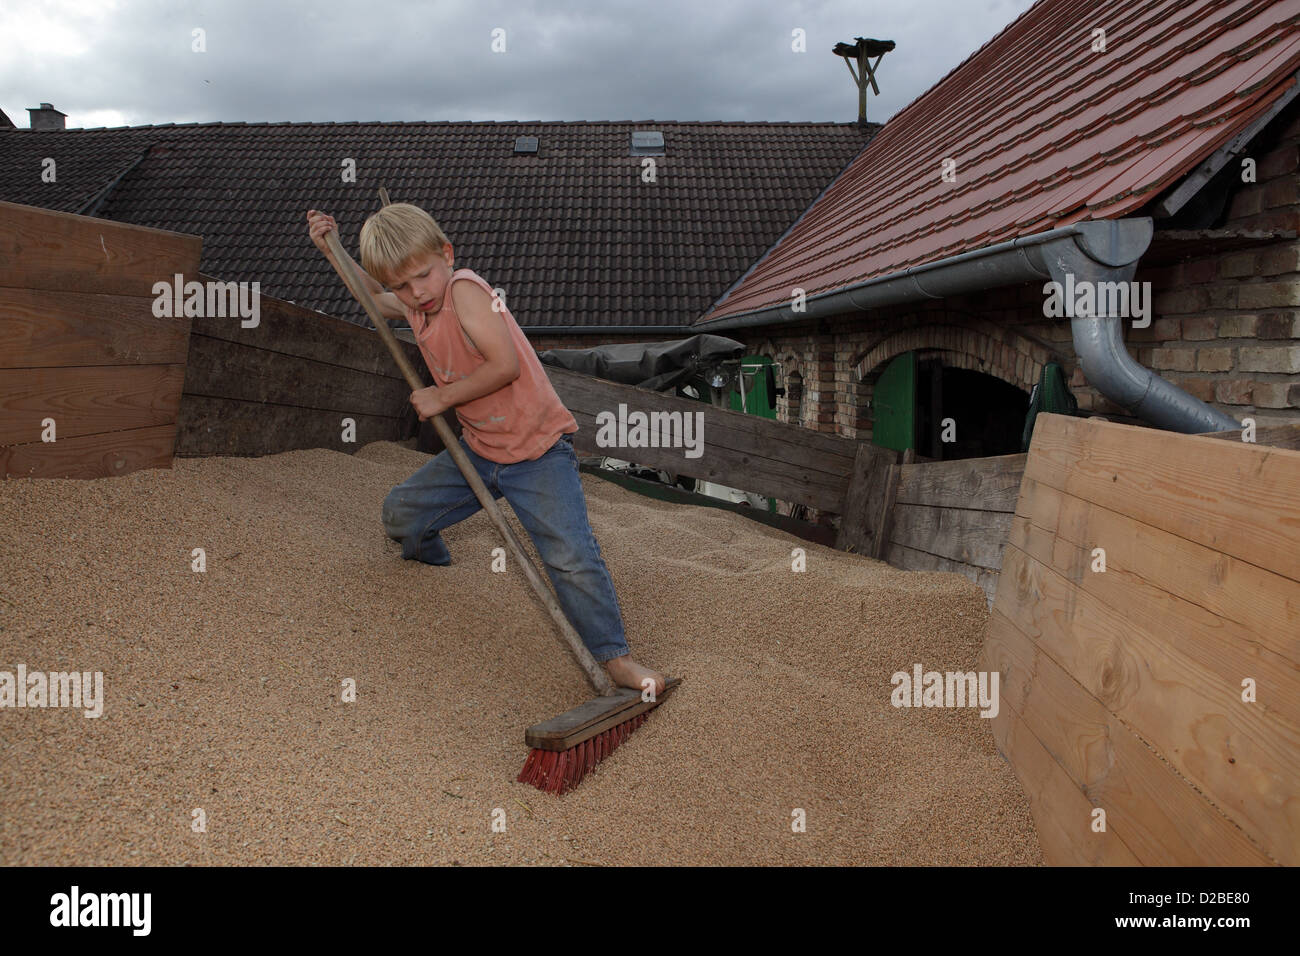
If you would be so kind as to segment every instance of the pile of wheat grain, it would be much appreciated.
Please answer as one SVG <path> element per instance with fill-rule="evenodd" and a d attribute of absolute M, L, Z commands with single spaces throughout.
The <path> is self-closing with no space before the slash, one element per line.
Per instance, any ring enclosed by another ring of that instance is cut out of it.
<path fill-rule="evenodd" d="M 513 781 L 526 755 L 522 730 L 592 696 L 517 570 L 490 572 L 497 534 L 482 512 L 444 533 L 455 562 L 446 568 L 405 561 L 379 525 L 384 493 L 428 459 L 413 450 L 381 442 L 350 456 L 318 449 L 263 458 L 178 460 L 174 468 L 99 480 L 14 480 L 0 483 L 0 670 L 103 672 L 104 716 L 54 709 L 0 709 L 0 864 L 420 864 L 424 863 L 1017 864 L 1042 862 L 1025 798 L 976 710 L 894 709 L 889 676 L 918 662 L 933 670 L 973 670 L 987 611 L 979 588 L 954 575 L 913 573 L 807 543 L 724 511 L 661 503 L 584 475 L 590 518 L 617 587 L 634 655 L 685 680 L 676 694 L 575 792 L 557 799 Z M 791 571 L 795 547 L 807 549 L 807 572 Z M 191 570 L 196 547 L 206 554 L 206 572 Z M 356 702 L 341 700 L 346 681 L 356 682 Z"/>

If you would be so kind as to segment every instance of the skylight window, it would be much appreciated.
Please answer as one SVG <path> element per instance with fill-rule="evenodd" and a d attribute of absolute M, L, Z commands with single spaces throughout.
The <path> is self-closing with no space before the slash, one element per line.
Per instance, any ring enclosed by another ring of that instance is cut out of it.
<path fill-rule="evenodd" d="M 631 135 L 631 156 L 649 156 L 664 155 L 665 145 L 664 134 L 660 131 L 633 131 Z"/>

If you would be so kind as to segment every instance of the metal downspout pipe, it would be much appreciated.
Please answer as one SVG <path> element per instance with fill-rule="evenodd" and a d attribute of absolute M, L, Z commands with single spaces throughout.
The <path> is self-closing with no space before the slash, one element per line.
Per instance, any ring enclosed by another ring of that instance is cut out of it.
<path fill-rule="evenodd" d="M 1179 388 L 1133 359 L 1123 343 L 1122 325 L 1127 315 L 1090 315 L 1071 318 L 1073 344 L 1087 381 L 1107 398 L 1142 419 L 1163 428 L 1186 433 L 1199 433 L 1240 428 L 1239 422 Z M 1151 218 L 1095 221 L 1078 224 L 1084 228 L 1068 241 L 1055 240 L 1034 249 L 1053 280 L 1065 286 L 1069 279 L 1073 286 L 1086 279 L 1099 289 L 1102 283 L 1130 282 L 1154 232 Z M 1107 297 L 1108 304 L 1115 304 L 1115 297 Z"/>

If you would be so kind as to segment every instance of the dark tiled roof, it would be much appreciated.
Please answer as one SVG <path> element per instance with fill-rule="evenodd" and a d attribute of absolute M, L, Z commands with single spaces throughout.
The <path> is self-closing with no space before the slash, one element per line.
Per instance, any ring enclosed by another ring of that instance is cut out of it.
<path fill-rule="evenodd" d="M 887 124 L 842 176 L 811 206 L 783 240 L 705 318 L 710 320 L 748 313 L 789 300 L 791 287 L 799 286 L 812 296 L 967 251 L 1086 219 L 1118 218 L 1142 208 L 1261 114 L 1285 90 L 1300 64 L 1300 0 L 1042 0 Z M 1106 52 L 1092 52 L 1094 28 L 1106 30 Z M 944 159 L 956 161 L 956 183 L 941 180 Z"/>
<path fill-rule="evenodd" d="M 360 224 L 378 207 L 377 187 L 386 185 L 393 200 L 416 203 L 432 213 L 454 244 L 458 267 L 470 267 L 504 290 L 512 311 L 524 326 L 683 327 L 709 307 L 856 155 L 877 127 L 865 133 L 851 123 L 748 123 L 592 122 L 268 124 L 202 124 L 57 131 L 0 130 L 0 199 L 79 213 L 119 175 L 97 214 L 109 219 L 202 235 L 204 273 L 229 280 L 260 281 L 263 292 L 361 322 L 366 319 L 306 235 L 305 210 L 326 209 L 338 219 L 345 244 L 355 257 Z M 666 156 L 656 157 L 658 183 L 641 183 L 642 158 L 629 155 L 632 130 L 663 130 Z M 523 135 L 539 137 L 537 155 L 515 156 L 514 140 Z M 57 183 L 40 182 L 41 158 L 57 159 Z M 342 183 L 342 159 L 356 160 L 357 184 Z"/>

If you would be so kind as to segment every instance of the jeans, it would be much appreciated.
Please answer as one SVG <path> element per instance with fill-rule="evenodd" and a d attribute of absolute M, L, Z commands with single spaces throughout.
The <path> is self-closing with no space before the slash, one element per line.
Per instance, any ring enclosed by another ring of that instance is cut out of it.
<path fill-rule="evenodd" d="M 589 523 L 576 454 L 567 435 L 538 458 L 504 465 L 478 456 L 461 438 L 461 445 L 494 500 L 505 496 L 538 551 L 564 613 L 598 663 L 629 653 L 621 614 L 611 578 Z M 402 543 L 402 557 L 434 565 L 448 565 L 452 557 L 439 532 L 479 511 L 482 506 L 446 449 L 389 492 L 381 510 L 387 536 Z"/>

